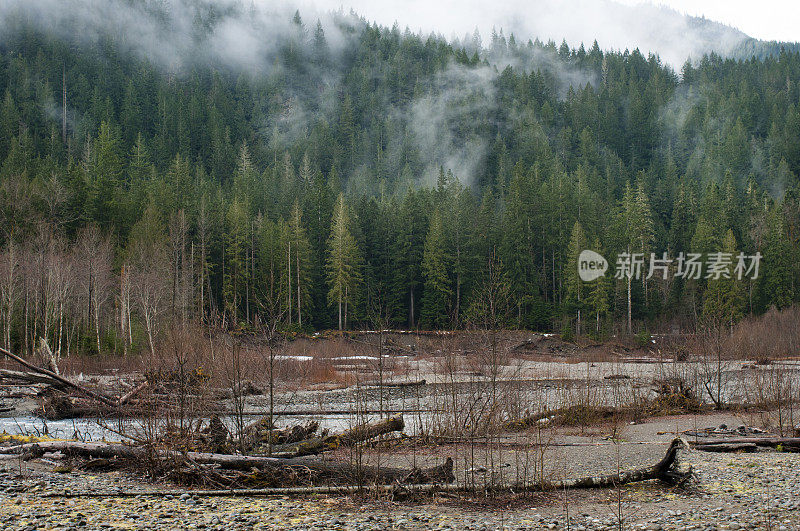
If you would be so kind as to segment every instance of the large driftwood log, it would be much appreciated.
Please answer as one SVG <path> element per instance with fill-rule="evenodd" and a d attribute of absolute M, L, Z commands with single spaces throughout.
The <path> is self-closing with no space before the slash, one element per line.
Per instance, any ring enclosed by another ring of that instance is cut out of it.
<path fill-rule="evenodd" d="M 710 452 L 734 453 L 741 452 L 750 453 L 758 451 L 758 446 L 753 443 L 727 443 L 719 442 L 721 443 L 709 444 L 694 448 L 700 450 Z"/>
<path fill-rule="evenodd" d="M 271 448 L 261 449 L 266 453 L 271 452 L 270 457 L 293 458 L 318 454 L 336 449 L 341 446 L 351 446 L 393 431 L 401 431 L 404 427 L 404 421 L 402 415 L 397 415 L 386 419 L 382 419 L 376 422 L 360 424 L 340 434 L 327 436 L 324 433 L 320 436 L 291 441 L 280 444 L 273 444 Z"/>
<path fill-rule="evenodd" d="M 188 462 L 199 465 L 214 465 L 223 469 L 246 471 L 257 469 L 274 469 L 297 466 L 309 470 L 318 477 L 342 481 L 353 481 L 417 483 L 439 481 L 448 483 L 454 481 L 452 459 L 448 458 L 444 464 L 425 469 L 404 469 L 350 464 L 345 462 L 312 460 L 299 458 L 287 459 L 259 456 L 249 456 L 200 452 L 182 452 L 116 444 L 72 441 L 43 441 L 43 442 L 23 444 L 0 449 L 0 454 L 18 454 L 27 459 L 37 458 L 49 452 L 60 452 L 65 455 L 108 460 L 160 461 L 167 466 L 172 460 L 178 465 Z"/>
<path fill-rule="evenodd" d="M 37 367 L 18 356 L 3 348 L 0 348 L 0 353 L 22 365 L 33 372 L 50 378 L 55 381 L 60 383 L 64 386 L 75 390 L 108 406 L 115 407 L 119 405 L 119 401 L 81 386 L 49 370 Z"/>
<path fill-rule="evenodd" d="M 742 437 L 740 438 L 729 438 L 709 441 L 705 440 L 696 442 L 692 440 L 691 444 L 695 449 L 704 451 L 731 452 L 745 450 L 748 446 L 753 448 L 757 447 L 776 448 L 779 446 L 786 451 L 795 452 L 800 452 L 800 437 L 790 437 L 786 438 L 774 437 Z"/>
<path fill-rule="evenodd" d="M 339 443 L 343 446 L 350 446 L 376 437 L 384 434 L 403 430 L 405 426 L 402 415 L 396 415 L 387 419 L 383 419 L 373 423 L 366 423 L 355 426 L 338 435 Z"/>
<path fill-rule="evenodd" d="M 273 445 L 271 449 L 271 456 L 275 457 L 288 458 L 300 457 L 310 455 L 316 455 L 326 451 L 335 450 L 339 445 L 339 441 L 338 436 L 332 436 L 316 437 L 292 443 Z"/>
<path fill-rule="evenodd" d="M 530 492 L 553 491 L 576 488 L 598 488 L 615 487 L 639 481 L 658 480 L 671 485 L 680 485 L 692 478 L 693 474 L 691 467 L 679 462 L 679 451 L 687 449 L 688 445 L 683 439 L 675 438 L 669 446 L 664 457 L 653 466 L 612 475 L 580 478 L 562 481 L 548 482 L 538 482 L 492 489 L 496 491 Z M 392 494 L 404 493 L 423 493 L 442 492 L 465 493 L 475 492 L 482 489 L 460 485 L 418 484 L 400 485 L 396 483 L 391 485 L 380 484 L 349 486 L 334 486 L 290 487 L 243 489 L 227 489 L 196 491 L 186 491 L 202 496 L 263 496 L 286 495 L 328 494 L 350 494 L 363 491 L 375 491 Z M 43 496 L 86 497 L 120 497 L 143 496 L 162 496 L 177 493 L 173 491 L 136 492 L 73 492 L 67 493 L 51 493 Z M 452 474 L 452 460 L 448 458 L 444 465 L 439 465 L 437 473 Z M 298 460 L 307 464 L 307 460 Z M 283 462 L 287 460 L 277 460 Z"/>
<path fill-rule="evenodd" d="M 62 388 L 66 387 L 64 384 L 48 376 L 31 372 L 24 372 L 5 369 L 0 369 L 0 379 L 22 384 L 43 384 L 58 388 Z"/>
<path fill-rule="evenodd" d="M 59 420 L 92 417 L 103 417 L 115 410 L 111 407 L 101 403 L 100 404 L 95 400 L 82 397 L 74 397 L 59 393 L 48 393 L 40 400 L 40 405 L 37 414 L 43 418 L 49 420 Z"/>
<path fill-rule="evenodd" d="M 545 482 L 539 485 L 524 486 L 524 490 L 534 490 L 541 491 L 560 490 L 576 488 L 602 488 L 615 487 L 631 483 L 652 480 L 657 480 L 674 485 L 682 484 L 692 477 L 693 472 L 690 466 L 682 468 L 678 458 L 678 452 L 683 449 L 688 449 L 688 445 L 682 438 L 674 438 L 665 455 L 658 463 L 649 467 L 622 472 L 615 474 L 599 476 L 591 476 L 554 482 Z"/>
<path fill-rule="evenodd" d="M 405 426 L 402 414 L 370 423 L 364 423 L 353 427 L 337 435 L 315 437 L 291 443 L 271 446 L 271 456 L 275 457 L 290 458 L 314 455 L 333 450 L 341 446 L 351 446 L 374 438 L 378 436 L 395 431 L 402 431 Z"/>
<path fill-rule="evenodd" d="M 121 396 L 117 402 L 117 405 L 122 406 L 128 403 L 146 388 L 148 387 L 149 383 L 146 381 L 141 384 L 137 386 L 127 393 Z"/>

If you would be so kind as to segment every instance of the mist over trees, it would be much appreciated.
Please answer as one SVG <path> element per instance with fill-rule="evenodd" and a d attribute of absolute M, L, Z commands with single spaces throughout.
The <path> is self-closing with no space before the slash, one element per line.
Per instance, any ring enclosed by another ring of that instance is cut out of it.
<path fill-rule="evenodd" d="M 793 305 L 800 297 L 800 53 L 784 51 L 742 61 L 711 55 L 676 72 L 654 56 L 530 41 L 501 33 L 453 42 L 369 24 L 353 15 L 335 14 L 325 25 L 294 14 L 255 68 L 207 57 L 184 61 L 176 69 L 132 51 L 129 41 L 113 31 L 88 41 L 76 33 L 44 28 L 20 10 L 0 36 L 0 343 L 22 353 L 32 352 L 44 337 L 56 354 L 155 351 L 165 329 L 175 323 L 193 321 L 252 332 L 277 315 L 287 330 L 369 327 L 384 315 L 391 326 L 416 328 L 517 327 L 604 335 L 647 328 L 692 330 L 710 323 L 732 323 L 745 315 Z M 575 257 L 585 245 L 611 260 L 618 253 L 740 252 L 764 255 L 757 280 L 661 278 L 613 279 L 583 285 L 575 276 Z M 239 13 L 219 12 L 212 3 L 197 2 L 191 29 L 198 43 Z"/>

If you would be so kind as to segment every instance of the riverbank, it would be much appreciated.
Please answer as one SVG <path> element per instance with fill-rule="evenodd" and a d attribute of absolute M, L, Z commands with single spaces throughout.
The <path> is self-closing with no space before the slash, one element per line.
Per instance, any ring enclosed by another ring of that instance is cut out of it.
<path fill-rule="evenodd" d="M 498 496 L 437 494 L 405 500 L 376 499 L 372 496 L 246 497 L 192 495 L 192 491 L 125 472 L 96 473 L 68 469 L 63 461 L 4 459 L 0 464 L 0 521 L 6 529 L 248 529 L 252 528 L 287 529 L 618 529 L 621 519 L 626 529 L 800 529 L 800 499 L 796 495 L 796 486 L 800 480 L 800 454 L 769 451 L 747 454 L 718 454 L 693 451 L 685 456 L 696 472 L 697 481 L 690 490 L 674 489 L 653 481 L 612 489 L 516 495 L 508 493 Z M 565 435 L 548 448 L 547 460 L 562 468 L 566 477 L 630 467 L 656 460 L 675 430 L 738 421 L 735 416 L 720 414 L 705 414 L 653 419 L 627 428 L 621 441 L 612 443 L 599 433 L 588 435 Z M 418 452 L 419 456 L 455 450 L 446 446 Z M 393 459 L 407 459 L 411 454 L 400 452 Z M 146 494 L 158 490 L 157 497 Z"/>

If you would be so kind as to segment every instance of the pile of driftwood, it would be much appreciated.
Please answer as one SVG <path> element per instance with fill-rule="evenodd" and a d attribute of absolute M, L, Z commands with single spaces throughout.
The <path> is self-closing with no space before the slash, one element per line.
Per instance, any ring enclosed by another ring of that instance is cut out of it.
<path fill-rule="evenodd" d="M 311 456 L 342 446 L 351 446 L 404 427 L 402 416 L 358 425 L 339 434 L 313 437 L 317 427 L 316 423 L 279 430 L 269 430 L 269 437 L 276 442 L 273 455 L 252 455 L 167 449 L 151 444 L 138 446 L 123 444 L 71 441 L 49 441 L 21 444 L 0 449 L 0 454 L 19 454 L 26 460 L 44 456 L 82 459 L 80 467 L 94 470 L 127 468 L 146 471 L 186 484 L 229 489 L 260 487 L 310 486 L 323 484 L 339 486 L 346 485 L 451 483 L 454 479 L 452 458 L 447 458 L 442 464 L 428 468 L 411 468 L 379 467 L 337 460 L 325 460 Z M 223 425 L 213 418 L 207 432 L 220 444 L 220 433 L 224 439 L 228 435 Z M 301 436 L 313 436 L 293 442 L 278 442 Z"/>
<path fill-rule="evenodd" d="M 232 438 L 223 422 L 215 415 L 204 428 L 173 433 L 170 428 L 147 444 L 132 445 L 73 441 L 51 441 L 19 445 L 0 449 L 0 454 L 22 454 L 26 459 L 40 457 L 47 454 L 84 460 L 79 466 L 96 470 L 123 467 L 148 470 L 184 483 L 231 488 L 315 485 L 321 482 L 338 485 L 357 485 L 381 483 L 415 484 L 453 481 L 453 461 L 449 458 L 442 464 L 431 468 L 409 469 L 370 466 L 310 457 L 342 447 L 353 446 L 404 428 L 403 416 L 399 415 L 369 423 L 363 423 L 337 434 L 317 433 L 320 424 L 315 422 L 278 429 L 266 417 L 246 427 L 239 439 Z M 52 419 L 110 415 L 123 416 L 141 411 L 136 396 L 147 386 L 147 382 L 116 398 L 73 382 L 59 374 L 54 362 L 47 368 L 38 367 L 0 347 L 0 353 L 26 368 L 27 372 L 2 370 L 0 377 L 18 384 L 43 384 L 47 389 L 40 394 L 43 416 Z M 235 447 L 242 453 L 231 453 Z"/>
<path fill-rule="evenodd" d="M 319 454 L 342 447 L 351 447 L 389 433 L 403 430 L 405 426 L 402 415 L 396 415 L 376 422 L 359 424 L 339 434 L 329 435 L 326 429 L 317 435 L 318 423 L 312 420 L 306 424 L 279 429 L 271 428 L 268 418 L 264 418 L 246 427 L 238 444 L 245 452 L 253 454 L 264 454 L 271 457 L 292 458 Z"/>

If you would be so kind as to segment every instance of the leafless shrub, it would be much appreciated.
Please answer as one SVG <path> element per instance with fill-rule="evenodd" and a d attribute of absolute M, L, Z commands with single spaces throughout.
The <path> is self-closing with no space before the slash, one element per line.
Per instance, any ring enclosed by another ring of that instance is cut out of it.
<path fill-rule="evenodd" d="M 739 359 L 752 359 L 762 363 L 794 355 L 800 352 L 800 307 L 793 306 L 782 310 L 771 308 L 764 315 L 747 317 L 734 327 L 729 339 L 726 343 L 726 353 L 728 357 Z"/>

